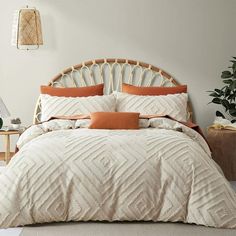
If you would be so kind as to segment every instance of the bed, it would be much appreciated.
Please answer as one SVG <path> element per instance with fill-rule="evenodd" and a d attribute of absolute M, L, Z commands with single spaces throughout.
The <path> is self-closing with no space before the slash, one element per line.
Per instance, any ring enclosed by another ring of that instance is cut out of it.
<path fill-rule="evenodd" d="M 40 97 L 37 103 L 34 116 L 33 125 L 22 135 L 17 144 L 19 150 L 0 177 L 0 187 L 2 191 L 0 198 L 0 227 L 3 228 L 49 222 L 86 221 L 147 221 L 178 222 L 191 223 L 219 228 L 236 228 L 236 197 L 235 193 L 219 168 L 212 159 L 210 150 L 204 138 L 200 133 L 186 125 L 186 121 L 192 121 L 193 116 L 190 101 L 186 106 L 185 123 L 162 116 L 151 116 L 141 120 L 139 124 L 141 128 L 132 130 L 89 129 L 88 125 L 90 121 L 89 117 L 73 119 L 64 116 L 68 111 L 69 103 L 75 114 L 77 103 L 75 98 L 66 101 L 62 98 L 45 95 Z M 121 91 L 122 83 L 148 87 L 160 86 L 173 87 L 179 85 L 175 79 L 163 70 L 148 64 L 132 60 L 116 59 L 100 59 L 79 64 L 65 70 L 50 81 L 49 86 L 56 87 L 84 87 L 104 83 L 104 96 L 87 100 L 80 99 L 81 105 L 83 100 L 85 108 L 95 109 L 100 100 L 108 112 L 113 105 L 112 91 Z M 142 99 L 136 109 L 140 109 L 143 103 L 150 104 L 150 100 L 146 101 L 142 96 L 128 95 L 117 92 L 115 99 L 115 106 L 119 102 L 129 101 L 133 107 L 133 102 Z M 63 102 L 65 113 L 48 120 Z M 119 106 L 120 111 L 125 112 L 129 109 L 131 105 L 124 104 Z M 168 110 L 174 100 L 168 100 L 164 108 Z M 50 101 L 50 108 L 45 109 L 44 101 Z M 182 99 L 186 100 L 184 96 L 177 100 L 174 106 Z M 170 111 L 177 117 L 182 114 Z M 159 97 L 157 103 L 162 102 Z"/>

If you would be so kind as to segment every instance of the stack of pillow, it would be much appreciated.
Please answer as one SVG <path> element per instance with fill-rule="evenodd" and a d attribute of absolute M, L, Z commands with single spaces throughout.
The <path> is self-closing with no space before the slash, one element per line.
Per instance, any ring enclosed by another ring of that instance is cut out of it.
<path fill-rule="evenodd" d="M 187 122 L 187 104 L 188 98 L 186 85 L 171 87 L 140 87 L 126 84 L 122 84 L 122 92 L 113 92 L 113 94 L 107 95 L 103 95 L 104 84 L 77 88 L 57 88 L 49 86 L 41 86 L 41 114 L 42 112 L 41 121 L 47 121 L 52 117 L 65 116 L 86 115 L 90 115 L 91 119 L 91 123 L 90 128 L 117 129 L 137 129 L 139 126 L 139 115 L 146 116 L 152 115 L 161 116 L 167 115 L 179 121 Z"/>

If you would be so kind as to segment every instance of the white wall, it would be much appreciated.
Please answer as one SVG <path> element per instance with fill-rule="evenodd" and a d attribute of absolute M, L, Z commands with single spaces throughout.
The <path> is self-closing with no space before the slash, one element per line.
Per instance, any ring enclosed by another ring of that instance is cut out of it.
<path fill-rule="evenodd" d="M 141 60 L 161 67 L 174 76 L 180 83 L 188 84 L 190 97 L 193 103 L 197 122 L 205 129 L 213 120 L 216 107 L 212 105 L 207 105 L 209 98 L 206 91 L 221 85 L 220 75 L 222 70 L 226 68 L 231 56 L 236 56 L 236 33 L 235 29 L 236 17 L 236 0 L 89 0 L 16 0 L 6 1 L 0 0 L 1 5 L 0 12 L 0 95 L 7 105 L 13 117 L 19 116 L 26 125 L 31 124 L 35 102 L 39 94 L 39 86 L 46 83 L 56 74 L 68 66 L 79 63 L 84 60 L 107 57 L 117 57 Z M 21 51 L 11 46 L 11 30 L 13 11 L 27 4 L 38 8 L 41 13 L 45 45 L 36 51 Z"/>

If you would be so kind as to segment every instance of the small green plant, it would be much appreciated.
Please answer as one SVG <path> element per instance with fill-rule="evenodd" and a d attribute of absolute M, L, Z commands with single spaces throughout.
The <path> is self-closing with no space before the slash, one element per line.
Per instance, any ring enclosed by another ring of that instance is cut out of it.
<path fill-rule="evenodd" d="M 212 101 L 210 103 L 218 104 L 219 105 L 223 107 L 226 115 L 228 116 L 232 123 L 236 122 L 236 57 L 232 57 L 234 59 L 229 61 L 233 64 L 227 68 L 229 68 L 229 70 L 222 71 L 221 77 L 223 81 L 224 85 L 221 89 L 214 89 L 214 91 L 207 91 L 210 92 L 209 96 L 213 97 Z M 216 111 L 216 116 L 220 116 L 221 117 L 226 118 L 224 114 L 223 115 L 220 111 Z"/>
<path fill-rule="evenodd" d="M 3 125 L 3 121 L 1 117 L 0 118 L 0 129 L 1 129 Z"/>
<path fill-rule="evenodd" d="M 11 119 L 11 124 L 21 124 L 21 122 L 20 118 L 15 118 L 17 119 Z"/>

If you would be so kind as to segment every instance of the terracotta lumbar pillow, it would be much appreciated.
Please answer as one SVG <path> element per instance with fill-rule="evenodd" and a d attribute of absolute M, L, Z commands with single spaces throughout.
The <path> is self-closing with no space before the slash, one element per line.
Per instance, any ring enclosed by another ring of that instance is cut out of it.
<path fill-rule="evenodd" d="M 128 112 L 94 112 L 96 113 L 91 113 L 91 123 L 89 127 L 91 129 L 139 129 L 139 117 L 140 113 Z"/>
<path fill-rule="evenodd" d="M 47 94 L 52 96 L 65 97 L 86 97 L 90 96 L 103 95 L 103 92 L 104 84 L 101 84 L 97 85 L 84 87 L 74 88 L 60 88 L 48 86 L 41 86 L 41 94 Z"/>
<path fill-rule="evenodd" d="M 174 94 L 183 93 L 187 93 L 187 85 L 183 85 L 172 87 L 143 87 L 131 85 L 123 83 L 122 86 L 122 92 L 135 95 L 163 95 Z"/>

